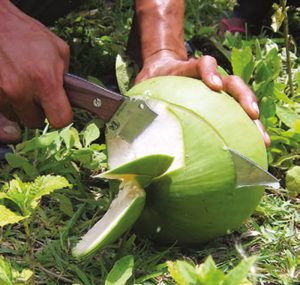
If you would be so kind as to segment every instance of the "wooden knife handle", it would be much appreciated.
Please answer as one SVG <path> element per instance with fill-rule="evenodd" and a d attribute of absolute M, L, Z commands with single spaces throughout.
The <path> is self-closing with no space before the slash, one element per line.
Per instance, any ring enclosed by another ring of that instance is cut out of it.
<path fill-rule="evenodd" d="M 65 72 L 64 77 L 64 87 L 67 93 L 70 102 L 72 106 L 81 108 L 94 113 L 102 120 L 106 123 L 108 122 L 126 98 L 119 94 L 92 83 L 84 79 L 74 75 Z"/>

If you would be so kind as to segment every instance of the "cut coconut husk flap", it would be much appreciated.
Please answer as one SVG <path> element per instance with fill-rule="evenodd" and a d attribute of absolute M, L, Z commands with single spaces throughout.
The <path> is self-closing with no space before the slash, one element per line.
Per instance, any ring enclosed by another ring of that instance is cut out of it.
<path fill-rule="evenodd" d="M 96 249 L 101 249 L 107 245 L 112 243 L 116 240 L 126 231 L 132 226 L 139 217 L 144 207 L 145 201 L 145 193 L 143 189 L 148 184 L 156 177 L 164 173 L 169 167 L 173 160 L 172 157 L 165 155 L 151 155 L 131 162 L 96 176 L 100 178 L 113 179 L 121 180 L 120 189 L 118 194 L 111 204 L 109 209 L 106 213 L 82 238 L 72 251 L 73 256 L 80 258 L 92 254 Z"/>
<path fill-rule="evenodd" d="M 150 155 L 140 158 L 110 170 L 98 175 L 94 176 L 96 178 L 102 178 L 123 180 L 130 181 L 135 180 L 140 187 L 145 187 L 151 183 L 153 179 L 161 175 L 167 171 L 173 161 L 173 157 L 168 155 L 162 155 L 158 154 L 156 155 Z"/>

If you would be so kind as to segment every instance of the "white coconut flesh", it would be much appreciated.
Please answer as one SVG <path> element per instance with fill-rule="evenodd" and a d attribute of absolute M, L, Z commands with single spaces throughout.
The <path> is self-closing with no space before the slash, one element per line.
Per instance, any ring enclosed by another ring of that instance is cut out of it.
<path fill-rule="evenodd" d="M 72 254 L 76 257 L 82 257 L 90 254 L 98 248 L 111 243 L 128 229 L 128 224 L 130 224 L 138 218 L 143 207 L 145 199 L 145 191 L 132 181 L 123 181 L 120 187 L 121 189 L 116 197 L 112 202 L 108 210 L 102 218 L 82 237 L 80 241 L 73 249 Z"/>
<path fill-rule="evenodd" d="M 154 154 L 165 154 L 174 157 L 174 160 L 167 172 L 184 167 L 184 158 L 185 154 L 184 149 L 184 143 L 182 131 L 182 127 L 177 117 L 170 111 L 165 103 L 161 101 L 149 99 L 147 103 L 152 110 L 158 114 L 154 121 L 131 143 L 129 143 L 120 137 L 112 136 L 108 133 L 106 137 L 109 168 L 112 169 L 142 157 Z"/>

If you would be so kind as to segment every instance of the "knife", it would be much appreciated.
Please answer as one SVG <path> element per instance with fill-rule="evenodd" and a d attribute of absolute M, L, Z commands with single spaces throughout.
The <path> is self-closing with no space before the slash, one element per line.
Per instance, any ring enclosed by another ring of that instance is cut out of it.
<path fill-rule="evenodd" d="M 237 188 L 248 186 L 256 186 L 261 185 L 270 187 L 274 189 L 279 189 L 280 187 L 279 180 L 252 160 L 235 150 L 229 147 L 225 147 L 230 153 L 235 166 L 236 172 L 236 183 Z"/>
<path fill-rule="evenodd" d="M 147 128 L 157 116 L 157 114 L 149 108 L 145 101 L 141 99 L 136 99 L 121 95 L 82 78 L 73 74 L 65 73 L 64 76 L 64 87 L 68 95 L 69 100 L 72 106 L 81 108 L 96 114 L 106 125 L 110 132 L 114 135 L 119 136 L 130 143 L 141 133 Z"/>

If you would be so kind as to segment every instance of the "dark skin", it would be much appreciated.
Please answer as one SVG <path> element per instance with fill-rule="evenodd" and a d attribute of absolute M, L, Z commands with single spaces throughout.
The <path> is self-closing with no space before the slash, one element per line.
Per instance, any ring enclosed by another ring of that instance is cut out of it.
<path fill-rule="evenodd" d="M 20 138 L 20 128 L 14 123 L 7 120 L 17 121 L 31 128 L 38 128 L 42 126 L 46 117 L 51 125 L 56 128 L 61 128 L 72 122 L 72 110 L 66 93 L 63 87 L 63 74 L 68 70 L 69 60 L 69 47 L 65 42 L 52 33 L 43 25 L 23 13 L 7 0 L 0 0 L 0 35 L 1 39 L 0 52 L 0 112 L 4 115 L 0 115 L 0 142 L 13 142 Z M 221 77 L 217 71 L 217 63 L 213 57 L 205 56 L 199 59 L 188 59 L 183 44 L 183 0 L 167 0 L 163 1 L 153 0 L 135 0 L 140 32 L 143 66 L 136 78 L 136 83 L 155 76 L 164 75 L 182 75 L 201 79 L 212 89 L 218 91 L 223 90 L 231 94 L 241 105 L 250 117 L 259 123 L 266 145 L 270 145 L 270 140 L 258 120 L 259 112 L 255 96 L 248 86 L 239 77 L 233 76 Z M 149 26 L 152 30 L 156 26 L 157 33 L 148 33 Z M 11 131 L 15 128 L 16 132 Z"/>

